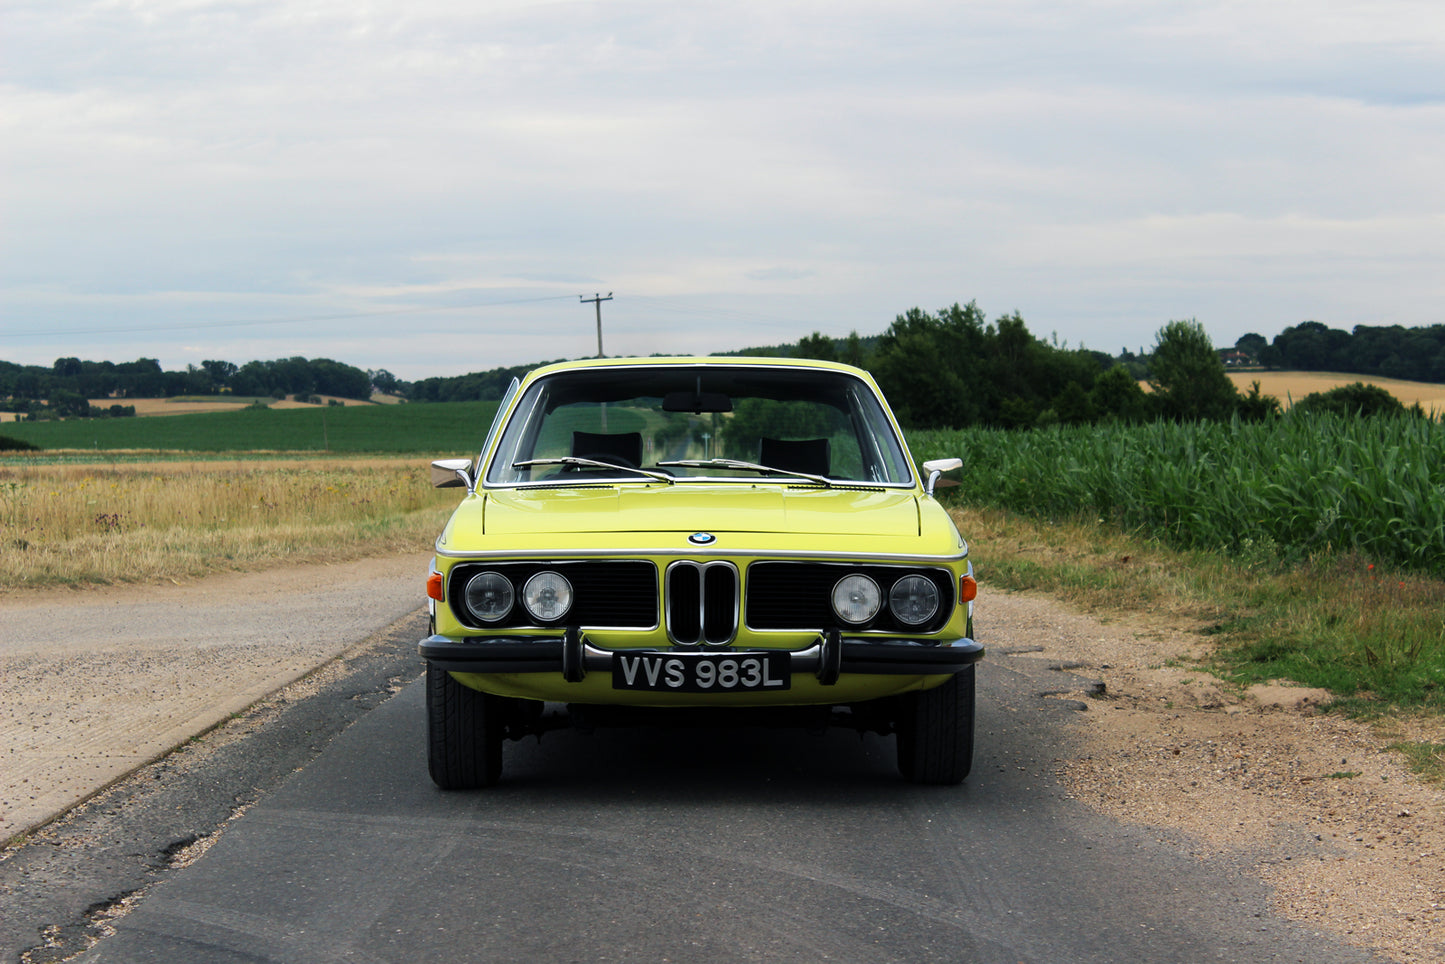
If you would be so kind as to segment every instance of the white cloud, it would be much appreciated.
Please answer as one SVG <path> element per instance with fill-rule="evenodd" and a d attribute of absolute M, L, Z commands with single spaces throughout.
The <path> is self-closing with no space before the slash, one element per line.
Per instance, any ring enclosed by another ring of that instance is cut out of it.
<path fill-rule="evenodd" d="M 98 357 L 230 358 L 319 354 L 416 378 L 596 350 L 590 308 L 566 299 L 612 289 L 617 351 L 708 350 L 793 340 L 813 330 L 879 332 L 902 310 L 976 299 L 991 315 L 1019 309 L 1035 332 L 1109 348 L 1144 345 L 1169 318 L 1198 316 L 1220 343 L 1316 317 L 1336 324 L 1437 322 L 1444 189 L 1436 171 L 1445 145 L 1445 16 L 1434 3 L 1144 2 L 843 3 L 529 2 L 135 2 L 23 2 L 7 8 L 8 42 L 0 98 L 0 359 L 45 363 L 83 343 Z"/>

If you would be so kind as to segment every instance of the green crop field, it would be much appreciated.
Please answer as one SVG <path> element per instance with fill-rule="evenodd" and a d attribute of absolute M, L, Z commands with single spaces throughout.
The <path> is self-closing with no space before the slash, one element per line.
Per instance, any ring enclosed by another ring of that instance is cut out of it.
<path fill-rule="evenodd" d="M 920 459 L 957 455 L 965 459 L 961 487 L 950 490 L 965 500 L 1047 519 L 1091 515 L 1176 546 L 1292 561 L 1339 551 L 1356 551 L 1371 559 L 1438 576 L 1445 573 L 1445 423 L 1417 418 L 1367 419 L 1317 416 L 1284 418 L 1260 423 L 1157 424 L 1052 429 L 1013 433 L 995 430 L 933 431 L 909 436 L 914 455 Z"/>
<path fill-rule="evenodd" d="M 461 402 L 404 405 L 332 406 L 278 410 L 264 409 L 149 417 L 3 423 L 0 434 L 50 449 L 117 451 L 136 450 L 198 453 L 259 451 L 365 453 L 420 453 L 441 456 L 472 454 L 479 449 L 495 413 L 497 402 Z"/>

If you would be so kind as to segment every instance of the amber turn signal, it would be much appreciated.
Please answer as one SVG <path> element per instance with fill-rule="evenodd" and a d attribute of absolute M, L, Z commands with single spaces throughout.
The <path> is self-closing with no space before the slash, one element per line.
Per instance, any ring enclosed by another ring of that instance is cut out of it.
<path fill-rule="evenodd" d="M 977 584 L 975 578 L 970 575 L 965 575 L 960 578 L 960 599 L 964 602 L 971 602 L 977 597 Z"/>
<path fill-rule="evenodd" d="M 440 601 L 444 599 L 443 590 L 443 577 L 441 573 L 437 572 L 431 572 L 426 582 L 427 594 L 431 599 Z"/>

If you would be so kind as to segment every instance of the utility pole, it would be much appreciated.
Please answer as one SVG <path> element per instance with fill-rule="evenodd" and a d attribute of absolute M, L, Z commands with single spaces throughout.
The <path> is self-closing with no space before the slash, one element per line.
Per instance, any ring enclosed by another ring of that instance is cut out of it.
<path fill-rule="evenodd" d="M 599 358 L 604 357 L 603 347 L 601 313 L 601 302 L 613 300 L 612 291 L 605 297 L 595 293 L 591 300 L 579 295 L 580 303 L 594 303 L 596 310 L 596 318 L 598 349 L 597 353 Z"/>

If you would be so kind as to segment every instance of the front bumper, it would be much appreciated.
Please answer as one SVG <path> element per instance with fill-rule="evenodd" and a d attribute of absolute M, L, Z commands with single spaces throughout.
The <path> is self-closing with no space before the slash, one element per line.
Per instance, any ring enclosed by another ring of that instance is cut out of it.
<path fill-rule="evenodd" d="M 641 652 L 670 652 L 666 650 L 607 650 L 591 645 L 580 630 L 570 629 L 562 637 L 454 637 L 433 635 L 420 642 L 419 654 L 437 668 L 451 672 L 481 674 L 560 673 L 570 682 L 580 682 L 590 670 L 611 673 L 613 657 Z M 791 673 L 813 673 L 822 685 L 834 685 L 841 674 L 895 675 L 944 675 L 956 673 L 983 658 L 985 647 L 968 637 L 940 642 L 898 638 L 846 638 L 834 629 L 820 633 L 815 643 L 790 652 Z M 698 652 L 697 647 L 673 652 Z"/>

